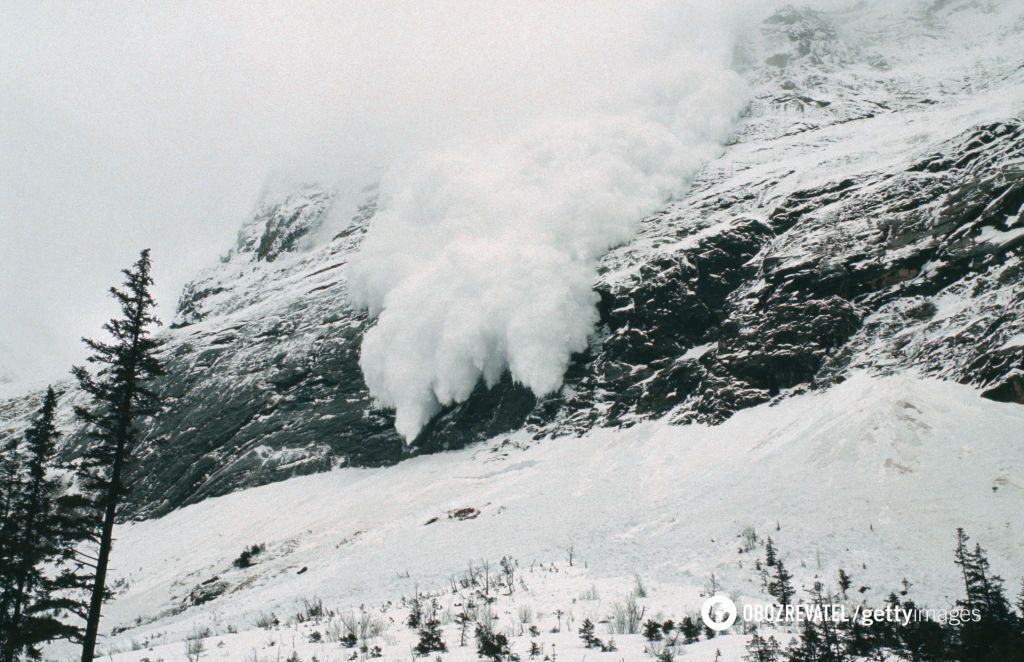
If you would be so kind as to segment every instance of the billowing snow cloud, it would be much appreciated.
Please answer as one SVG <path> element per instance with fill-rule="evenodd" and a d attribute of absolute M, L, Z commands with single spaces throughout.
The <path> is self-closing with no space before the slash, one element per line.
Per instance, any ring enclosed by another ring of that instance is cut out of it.
<path fill-rule="evenodd" d="M 349 272 L 352 301 L 378 318 L 363 340 L 361 364 L 369 390 L 381 405 L 395 409 L 397 430 L 411 442 L 443 405 L 464 401 L 481 381 L 492 386 L 505 371 L 540 397 L 558 390 L 572 355 L 584 349 L 598 317 L 593 286 L 597 261 L 605 251 L 632 238 L 642 217 L 656 211 L 673 195 L 683 192 L 697 170 L 720 151 L 746 101 L 746 87 L 729 67 L 728 12 L 708 6 L 677 14 L 663 12 L 647 17 L 678 22 L 640 37 L 630 60 L 616 64 L 614 76 L 600 75 L 593 85 L 574 80 L 570 96 L 558 94 L 553 84 L 550 105 L 514 124 L 474 131 L 472 136 L 423 152 L 390 170 L 381 187 L 381 207 Z"/>
<path fill-rule="evenodd" d="M 83 356 L 79 336 L 92 335 L 112 312 L 104 290 L 144 245 L 154 249 L 156 293 L 167 319 L 183 283 L 230 245 L 270 171 L 286 182 L 367 183 L 387 172 L 381 213 L 351 274 L 353 299 L 380 316 L 362 354 L 367 381 L 382 404 L 397 408 L 400 429 L 411 438 L 441 403 L 461 400 L 479 380 L 492 381 L 505 370 L 541 394 L 557 388 L 569 356 L 582 347 L 595 319 L 592 289 L 594 261 L 610 246 L 629 239 L 640 217 L 658 208 L 717 147 L 744 97 L 728 67 L 738 22 L 755 22 L 781 0 L 590 0 L 584 3 L 528 0 L 506 3 L 453 0 L 364 2 L 229 0 L 213 3 L 5 3 L 0 22 L 0 126 L 4 127 L 0 152 L 0 230 L 0 333 L 17 349 L 15 369 L 27 378 L 56 379 Z"/>

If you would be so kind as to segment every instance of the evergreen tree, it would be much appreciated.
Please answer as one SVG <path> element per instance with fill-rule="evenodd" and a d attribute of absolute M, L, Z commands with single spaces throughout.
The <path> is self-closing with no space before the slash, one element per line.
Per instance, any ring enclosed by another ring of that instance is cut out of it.
<path fill-rule="evenodd" d="M 840 660 L 842 655 L 838 632 L 830 610 L 832 603 L 831 596 L 825 596 L 823 584 L 819 581 L 815 581 L 812 588 L 809 592 L 812 599 L 812 603 L 822 615 L 820 626 L 821 645 L 820 658 L 825 661 Z"/>
<path fill-rule="evenodd" d="M 591 648 L 600 647 L 600 641 L 595 634 L 595 627 L 593 623 L 590 619 L 585 619 L 582 623 L 579 632 L 580 639 L 582 640 L 587 648 Z"/>
<path fill-rule="evenodd" d="M 1024 577 L 1022 577 L 1020 591 L 1017 598 L 1016 605 L 1018 616 L 1018 622 L 1020 635 L 1024 638 Z"/>
<path fill-rule="evenodd" d="M 410 628 L 419 629 L 423 621 L 423 601 L 419 594 L 418 595 L 418 588 L 410 603 L 410 611 L 407 619 L 407 623 Z"/>
<path fill-rule="evenodd" d="M 154 302 L 149 290 L 152 284 L 150 255 L 147 248 L 130 269 L 123 270 L 124 278 L 123 290 L 112 286 L 110 293 L 120 306 L 121 316 L 111 320 L 102 327 L 111 335 L 111 343 L 84 339 L 91 352 L 88 361 L 98 367 L 96 374 L 92 374 L 84 367 L 75 367 L 73 371 L 81 389 L 92 399 L 89 407 L 75 407 L 76 415 L 86 426 L 91 438 L 82 466 L 83 485 L 93 498 L 101 522 L 82 652 L 82 662 L 93 662 L 103 601 L 107 594 L 105 585 L 114 525 L 119 506 L 126 494 L 125 473 L 137 441 L 136 421 L 141 417 L 155 413 L 159 401 L 150 387 L 151 380 L 163 372 L 155 354 L 160 343 L 150 336 L 150 327 L 160 323 L 153 314 Z"/>
<path fill-rule="evenodd" d="M 781 648 L 778 641 L 772 635 L 766 639 L 754 633 L 751 638 L 746 647 L 747 654 L 743 659 L 749 662 L 779 662 L 781 653 Z"/>
<path fill-rule="evenodd" d="M 6 527 L 10 526 L 9 514 L 16 495 L 20 493 L 21 483 L 21 462 L 18 436 L 12 436 L 5 442 L 0 460 L 0 533 L 8 534 Z M 3 535 L 0 539 L 0 546 L 6 541 L 8 535 Z"/>
<path fill-rule="evenodd" d="M 477 651 L 479 656 L 495 662 L 517 662 L 520 658 L 511 651 L 507 636 L 501 633 L 495 633 L 489 628 L 482 624 L 478 624 L 476 629 L 477 647 Z"/>
<path fill-rule="evenodd" d="M 59 433 L 54 422 L 57 400 L 55 390 L 48 388 L 41 407 L 24 436 L 23 474 L 14 484 L 18 489 L 9 495 L 5 520 L 5 550 L 3 596 L 0 610 L 1 632 L 0 661 L 11 662 L 23 655 L 33 659 L 39 658 L 39 644 L 58 638 L 72 638 L 79 635 L 80 629 L 60 621 L 59 617 L 68 610 L 77 611 L 79 606 L 67 591 L 80 586 L 79 579 L 69 567 L 76 544 L 86 537 L 87 526 L 77 511 L 78 497 L 61 497 L 61 484 L 50 475 L 49 470 Z"/>
<path fill-rule="evenodd" d="M 14 578 L 15 527 L 16 523 L 13 513 L 16 498 L 22 491 L 22 470 L 18 436 L 12 436 L 5 443 L 2 456 L 0 456 L 0 499 L 0 646 L 9 628 L 7 623 L 8 605 L 12 595 L 12 585 Z"/>
<path fill-rule="evenodd" d="M 897 624 L 892 620 L 884 619 L 876 619 L 873 625 L 873 638 L 876 646 L 880 649 L 893 651 L 900 650 L 901 644 Z M 890 592 L 886 600 L 886 607 L 894 610 L 901 604 L 895 592 Z"/>
<path fill-rule="evenodd" d="M 971 556 L 969 544 L 969 538 L 963 528 L 956 528 L 957 544 L 954 553 L 954 563 L 960 568 L 962 577 L 965 587 L 965 599 L 957 602 L 960 605 L 967 608 L 972 608 L 972 601 L 975 597 L 973 593 L 969 575 L 971 571 Z"/>
<path fill-rule="evenodd" d="M 424 656 L 432 652 L 447 652 L 447 647 L 443 640 L 440 623 L 434 614 L 423 623 L 423 627 L 419 631 L 419 640 L 415 648 L 416 651 L 419 655 Z"/>
<path fill-rule="evenodd" d="M 977 543 L 971 556 L 973 562 L 970 578 L 977 587 L 978 598 L 976 602 L 982 605 L 982 615 L 1002 621 L 1008 620 L 1010 613 L 1010 607 L 1005 594 L 1004 581 L 1000 576 L 991 573 L 988 559 L 985 551 Z"/>
<path fill-rule="evenodd" d="M 902 656 L 914 662 L 929 662 L 943 660 L 947 658 L 949 651 L 949 643 L 947 635 L 947 629 L 937 622 L 929 619 L 915 619 L 911 618 L 906 624 L 894 629 L 900 640 L 899 651 Z M 919 608 L 912 600 L 905 600 L 901 607 L 908 613 L 916 613 Z"/>
<path fill-rule="evenodd" d="M 838 572 L 838 583 L 844 600 L 848 599 L 848 591 L 852 585 L 852 579 L 841 567 Z"/>
<path fill-rule="evenodd" d="M 684 617 L 680 625 L 680 631 L 684 639 L 684 643 L 688 644 L 698 641 L 702 629 L 698 620 L 689 615 Z"/>
<path fill-rule="evenodd" d="M 1003 579 L 991 572 L 986 552 L 977 543 L 971 551 L 968 545 L 969 539 L 963 529 L 957 529 L 957 543 L 954 560 L 960 568 L 965 590 L 965 598 L 958 601 L 958 605 L 971 612 L 959 629 L 957 651 L 959 659 L 967 661 L 1010 659 L 1024 649 L 1024 638 L 1020 634 L 1020 626 L 1010 609 L 1003 586 Z"/>
<path fill-rule="evenodd" d="M 871 634 L 870 627 L 863 624 L 859 618 L 852 618 L 838 626 L 842 629 L 842 647 L 844 654 L 855 658 L 866 657 L 876 650 L 875 641 Z"/>
<path fill-rule="evenodd" d="M 789 662 L 822 662 L 828 658 L 824 657 L 825 649 L 820 632 L 813 621 L 808 620 L 804 622 L 800 643 L 790 646 L 787 652 Z"/>
<path fill-rule="evenodd" d="M 662 625 L 650 619 L 643 625 L 643 634 L 646 640 L 652 642 L 656 642 L 661 640 L 663 636 Z"/>
<path fill-rule="evenodd" d="M 774 544 L 770 536 L 768 536 L 766 542 L 766 566 L 772 567 L 776 565 L 777 553 Z"/>
<path fill-rule="evenodd" d="M 48 507 L 45 481 L 45 464 L 58 434 L 53 422 L 56 400 L 56 393 L 50 388 L 44 398 L 42 406 L 24 436 L 27 457 L 24 466 L 16 438 L 8 442 L 10 460 L 5 470 L 4 531 L 3 595 L 0 604 L 0 639 L 0 660 L 10 661 L 26 647 L 22 630 L 28 625 L 25 614 L 35 568 L 39 560 L 35 530 Z"/>
<path fill-rule="evenodd" d="M 985 550 L 976 543 L 972 551 L 967 544 L 969 539 L 962 529 L 957 529 L 957 542 L 955 553 L 955 563 L 960 567 L 965 589 L 965 599 L 958 602 L 961 606 L 978 609 L 983 616 L 1005 621 L 1010 615 L 1010 607 L 1003 587 L 1004 581 L 999 575 L 992 575 Z"/>
<path fill-rule="evenodd" d="M 775 565 L 776 571 L 774 579 L 769 585 L 769 594 L 774 597 L 784 606 L 791 604 L 792 599 L 795 595 L 795 591 L 792 585 L 792 575 L 786 570 L 782 561 L 776 560 Z"/>

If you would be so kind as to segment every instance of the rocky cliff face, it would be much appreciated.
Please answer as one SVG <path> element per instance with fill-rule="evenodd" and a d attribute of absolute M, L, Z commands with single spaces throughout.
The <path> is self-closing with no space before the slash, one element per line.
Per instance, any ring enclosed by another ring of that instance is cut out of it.
<path fill-rule="evenodd" d="M 388 413 L 372 406 L 358 366 L 359 342 L 370 321 L 347 304 L 346 267 L 377 207 L 371 190 L 364 206 L 327 241 L 312 241 L 330 227 L 333 192 L 314 184 L 257 211 L 226 258 L 185 287 L 174 324 L 166 333 L 165 410 L 151 422 L 134 473 L 132 515 L 147 516 L 228 491 L 346 464 L 377 465 L 396 462 L 409 454 L 452 448 L 525 427 L 541 438 L 668 415 L 677 422 L 720 422 L 739 409 L 841 381 L 850 370 L 911 371 L 974 385 L 991 399 L 1024 404 L 1024 20 L 1019 9 L 975 2 L 934 2 L 903 11 L 827 13 L 788 7 L 765 22 L 737 56 L 754 92 L 749 111 L 721 157 L 709 163 L 685 195 L 645 222 L 638 238 L 606 255 L 595 287 L 601 298 L 601 324 L 587 352 L 577 356 L 559 394 L 540 400 L 507 379 L 442 412 L 410 448 L 401 443 Z M 32 401 L 21 399 L 0 404 L 1 435 L 17 432 Z M 64 452 L 73 456 L 77 442 L 72 434 Z"/>

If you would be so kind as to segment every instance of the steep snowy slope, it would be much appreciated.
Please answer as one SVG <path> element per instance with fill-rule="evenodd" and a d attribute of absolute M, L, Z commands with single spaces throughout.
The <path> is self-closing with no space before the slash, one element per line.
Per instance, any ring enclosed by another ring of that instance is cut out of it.
<path fill-rule="evenodd" d="M 873 378 L 860 373 L 835 388 L 741 411 L 720 426 L 643 423 L 624 431 L 596 430 L 582 437 L 536 442 L 522 432 L 471 449 L 414 458 L 389 468 L 344 468 L 204 501 L 152 520 L 121 526 L 116 533 L 114 599 L 105 613 L 105 627 L 120 632 L 109 640 L 111 650 L 141 649 L 115 659 L 134 660 L 159 657 L 184 660 L 182 638 L 197 627 L 211 629 L 211 655 L 228 659 L 271 659 L 299 647 L 304 658 L 343 659 L 342 644 L 306 645 L 312 624 L 295 629 L 294 614 L 316 596 L 338 613 L 363 605 L 397 619 L 388 638 L 377 639 L 389 659 L 407 659 L 409 631 L 386 605 L 418 590 L 439 595 L 445 604 L 458 599 L 446 586 L 472 565 L 506 556 L 517 558 L 526 587 L 498 604 L 500 629 L 514 629 L 516 605 L 532 605 L 545 625 L 541 641 L 556 641 L 568 660 L 585 655 L 572 627 L 566 638 L 549 635 L 557 610 L 601 620 L 632 585 L 635 572 L 650 586 L 649 612 L 675 618 L 699 608 L 710 577 L 741 603 L 767 600 L 753 563 L 764 549 L 742 551 L 744 529 L 773 539 L 800 587 L 820 577 L 832 583 L 840 567 L 855 575 L 860 598 L 875 605 L 908 577 L 914 599 L 930 607 L 950 607 L 958 596 L 957 568 L 951 562 L 955 527 L 963 526 L 990 550 L 994 571 L 1013 577 L 1024 565 L 1024 536 L 1019 515 L 1024 509 L 1024 407 L 984 400 L 969 386 L 903 377 Z M 233 568 L 231 562 L 251 543 L 267 546 L 251 568 Z M 640 659 L 641 637 L 616 637 L 624 652 L 606 659 Z M 283 623 L 281 631 L 244 633 L 271 612 Z M 592 585 L 597 585 L 602 601 L 575 600 Z M 555 561 L 561 575 L 526 570 Z M 566 568 L 568 547 L 574 547 L 576 568 Z M 454 646 L 458 628 L 448 624 L 445 635 Z M 448 659 L 475 659 L 468 648 Z M 513 639 L 522 653 L 529 637 Z"/>
<path fill-rule="evenodd" d="M 852 369 L 935 376 L 973 386 L 995 401 L 1024 403 L 1024 215 L 1024 9 L 1019 2 L 963 2 L 859 3 L 838 12 L 785 7 L 743 40 L 736 66 L 751 87 L 751 102 L 731 141 L 662 212 L 643 220 L 637 238 L 603 256 L 597 280 L 599 322 L 587 350 L 575 356 L 560 391 L 542 399 L 505 376 L 491 390 L 480 384 L 466 401 L 445 408 L 408 448 L 394 430 L 393 414 L 374 405 L 358 362 L 361 342 L 371 320 L 350 305 L 348 266 L 377 210 L 377 194 L 370 188 L 359 210 L 343 210 L 329 185 L 313 185 L 260 206 L 223 262 L 200 275 L 186 288 L 166 342 L 165 410 L 151 422 L 133 478 L 131 516 L 149 516 L 230 491 L 345 465 L 388 465 L 410 455 L 464 445 L 516 430 L 539 439 L 627 425 L 667 415 L 675 422 L 720 422 L 742 409 L 841 381 Z M 23 399 L 0 403 L 0 437 L 17 432 L 35 402 Z M 64 398 L 62 427 L 72 431 L 73 389 Z M 76 436 L 69 433 L 65 455 L 76 455 Z"/>

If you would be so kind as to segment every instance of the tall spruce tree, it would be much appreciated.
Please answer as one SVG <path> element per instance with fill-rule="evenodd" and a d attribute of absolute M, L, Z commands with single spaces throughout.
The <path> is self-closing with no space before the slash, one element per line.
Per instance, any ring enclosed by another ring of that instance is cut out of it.
<path fill-rule="evenodd" d="M 963 582 L 966 590 L 964 599 L 958 601 L 958 604 L 966 608 L 972 608 L 975 597 L 970 578 L 972 562 L 968 536 L 963 528 L 956 528 L 957 543 L 954 553 L 954 562 L 960 569 Z"/>
<path fill-rule="evenodd" d="M 84 487 L 93 497 L 101 522 L 81 658 L 85 662 L 94 660 L 102 607 L 106 594 L 106 577 L 112 543 L 113 528 L 119 507 L 126 493 L 125 473 L 138 438 L 137 421 L 142 417 L 156 412 L 158 405 L 157 394 L 150 389 L 151 380 L 163 372 L 156 355 L 160 343 L 150 335 L 150 327 L 160 324 L 153 312 L 154 302 L 149 290 L 152 284 L 150 255 L 147 248 L 131 268 L 124 270 L 123 288 L 111 287 L 110 293 L 120 306 L 121 316 L 110 320 L 103 328 L 111 337 L 111 342 L 83 339 L 92 352 L 87 360 L 98 368 L 94 375 L 84 367 L 75 367 L 73 372 L 82 390 L 91 397 L 90 406 L 75 408 L 76 414 L 87 427 L 91 441 L 85 453 L 81 468 Z"/>
<path fill-rule="evenodd" d="M 15 495 L 19 492 L 21 471 L 19 440 L 17 436 L 11 436 L 5 443 L 3 449 L 0 453 L 0 527 L 8 524 L 8 516 Z"/>
<path fill-rule="evenodd" d="M 955 551 L 955 562 L 960 568 L 965 590 L 965 598 L 958 601 L 958 605 L 973 612 L 979 619 L 967 618 L 958 632 L 957 659 L 968 661 L 1007 660 L 1024 650 L 1024 637 L 1020 637 L 1020 628 L 1015 615 L 1011 611 L 1001 577 L 992 573 L 985 550 L 976 544 L 973 550 L 968 545 L 969 539 L 963 529 L 957 529 L 957 545 Z"/>
<path fill-rule="evenodd" d="M 782 651 L 779 643 L 772 635 L 765 639 L 755 632 L 752 636 L 746 647 L 746 655 L 742 659 L 748 662 L 779 662 Z"/>
<path fill-rule="evenodd" d="M 1018 613 L 1018 623 L 1020 627 L 1018 628 L 1021 635 L 1024 636 L 1024 577 L 1022 577 L 1020 590 L 1016 600 L 1016 606 Z"/>
<path fill-rule="evenodd" d="M 16 497 L 20 494 L 22 477 L 19 438 L 12 435 L 5 443 L 0 458 L 0 639 L 6 630 L 6 606 L 13 569 L 12 562 L 14 535 L 13 530 L 15 523 L 12 516 Z"/>
<path fill-rule="evenodd" d="M 49 387 L 38 413 L 25 433 L 21 475 L 10 498 L 5 519 L 5 565 L 0 636 L 0 662 L 12 662 L 22 656 L 37 660 L 40 654 L 39 644 L 58 638 L 75 638 L 81 629 L 62 621 L 61 616 L 68 611 L 75 612 L 78 605 L 73 590 L 80 585 L 73 563 L 75 546 L 87 536 L 88 527 L 78 509 L 79 497 L 62 495 L 63 485 L 50 471 L 58 434 L 55 424 L 57 393 Z"/>
<path fill-rule="evenodd" d="M 776 571 L 774 580 L 769 585 L 769 594 L 776 598 L 782 606 L 786 606 L 790 605 L 795 594 L 795 590 L 792 584 L 792 576 L 786 569 L 781 559 L 776 559 Z"/>
<path fill-rule="evenodd" d="M 766 542 L 766 565 L 769 567 L 774 567 L 776 562 L 777 553 L 773 541 L 769 535 Z"/>
<path fill-rule="evenodd" d="M 0 457 L 0 518 L 0 648 L 4 645 L 10 628 L 9 619 L 9 608 L 13 595 L 13 586 L 15 571 L 16 536 L 14 532 L 16 527 L 15 511 L 16 501 L 22 490 L 22 464 L 19 444 L 20 440 L 17 436 L 11 436 L 4 445 L 3 453 Z"/>

